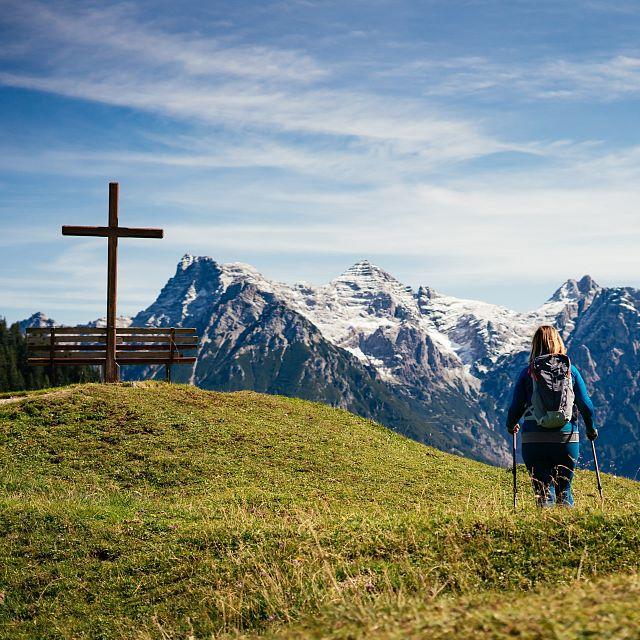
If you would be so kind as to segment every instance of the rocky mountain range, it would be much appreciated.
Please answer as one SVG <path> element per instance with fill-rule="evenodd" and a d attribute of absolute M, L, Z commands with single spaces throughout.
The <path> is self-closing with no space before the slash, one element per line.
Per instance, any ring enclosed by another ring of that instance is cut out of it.
<path fill-rule="evenodd" d="M 131 320 L 134 326 L 196 326 L 201 338 L 194 367 L 176 367 L 175 378 L 209 389 L 251 389 L 326 402 L 377 420 L 417 440 L 450 451 L 499 464 L 509 462 L 504 418 L 514 377 L 526 362 L 531 335 L 540 323 L 555 324 L 564 336 L 574 363 L 581 369 L 597 405 L 602 466 L 609 471 L 634 477 L 640 466 L 640 394 L 639 390 L 640 290 L 601 287 L 588 276 L 565 282 L 542 307 L 523 314 L 497 305 L 447 296 L 425 286 L 414 290 L 366 260 L 357 263 L 329 283 L 318 287 L 307 283 L 285 284 L 268 280 L 248 264 L 219 264 L 211 258 L 185 255 L 154 303 Z M 132 370 L 127 376 L 154 375 L 153 371 Z"/>

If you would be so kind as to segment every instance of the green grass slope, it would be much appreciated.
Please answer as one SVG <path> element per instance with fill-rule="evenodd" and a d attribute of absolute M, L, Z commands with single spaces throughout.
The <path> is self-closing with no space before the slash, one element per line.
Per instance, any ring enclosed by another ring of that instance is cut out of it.
<path fill-rule="evenodd" d="M 519 480 L 524 503 L 516 516 L 510 510 L 511 475 L 506 471 L 432 450 L 355 416 L 320 404 L 247 392 L 220 394 L 178 385 L 150 384 L 135 386 L 83 385 L 0 404 L 0 638 L 189 638 L 274 636 L 288 638 L 516 637 L 626 637 L 623 630 L 636 624 L 640 541 L 640 484 L 605 476 L 606 503 L 601 511 L 591 473 L 578 474 L 576 510 L 538 513 L 532 504 L 525 472 Z M 542 605 L 552 600 L 549 617 Z"/>

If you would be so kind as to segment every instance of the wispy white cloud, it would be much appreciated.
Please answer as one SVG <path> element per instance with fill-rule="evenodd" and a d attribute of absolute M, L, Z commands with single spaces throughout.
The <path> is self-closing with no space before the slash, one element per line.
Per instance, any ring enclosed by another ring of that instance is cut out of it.
<path fill-rule="evenodd" d="M 459 162 L 476 157 L 467 150 L 456 154 L 455 149 L 433 150 L 428 144 L 418 149 L 412 142 L 405 146 L 399 141 L 350 140 L 336 147 L 329 144 L 306 145 L 291 141 L 278 140 L 272 136 L 247 136 L 241 141 L 210 138 L 204 135 L 198 138 L 183 138 L 180 145 L 165 145 L 152 151 L 87 149 L 74 147 L 36 150 L 5 146 L 5 153 L 0 156 L 0 170 L 80 176 L 100 176 L 142 171 L 148 176 L 166 174 L 174 170 L 194 173 L 211 172 L 222 170 L 275 169 L 293 174 L 330 180 L 335 184 L 347 184 L 353 181 L 387 182 L 421 176 Z M 509 150 L 536 156 L 554 155 L 559 156 L 570 153 L 571 144 L 561 148 L 554 144 L 533 144 L 529 145 L 515 145 Z M 499 146 L 494 152 L 502 150 Z"/>
<path fill-rule="evenodd" d="M 50 68 L 68 67 L 90 75 L 93 68 L 112 66 L 123 69 L 122 60 L 127 58 L 129 65 L 144 64 L 149 71 L 166 69 L 176 74 L 184 74 L 204 80 L 208 77 L 220 76 L 268 79 L 280 82 L 309 82 L 325 76 L 326 72 L 315 60 L 303 52 L 256 45 L 245 45 L 223 38 L 204 37 L 196 32 L 183 33 L 162 30 L 142 22 L 132 3 L 105 3 L 101 5 L 57 5 L 31 0 L 8 0 L 5 19 L 32 36 L 31 49 L 46 53 L 45 65 Z M 13 45 L 8 43 L 2 47 L 6 55 L 11 54 Z"/>
<path fill-rule="evenodd" d="M 5 72 L 0 74 L 0 83 L 5 85 L 52 92 L 71 97 L 152 111 L 186 119 L 196 118 L 204 122 L 232 127 L 250 126 L 258 130 L 274 127 L 281 131 L 350 137 L 401 144 L 400 149 L 419 151 L 447 160 L 462 160 L 519 147 L 498 140 L 483 132 L 471 122 L 426 115 L 424 105 L 416 101 L 391 99 L 342 90 L 278 91 L 265 87 L 234 84 L 207 87 L 183 78 L 152 80 L 143 68 L 132 72 L 104 72 L 100 77 L 87 78 L 71 75 L 42 77 Z"/>
<path fill-rule="evenodd" d="M 400 150 L 417 151 L 445 160 L 467 159 L 510 148 L 508 144 L 485 132 L 472 121 L 441 115 L 434 106 L 419 100 L 356 91 L 338 83 L 329 82 L 331 73 L 307 54 L 292 50 L 238 45 L 222 46 L 205 38 L 170 32 L 157 33 L 135 22 L 121 6 L 89 11 L 55 11 L 40 3 L 28 2 L 25 10 L 15 11 L 14 19 L 22 24 L 22 28 L 37 34 L 37 47 L 46 52 L 47 63 L 32 72 L 4 71 L 0 73 L 0 84 L 56 93 L 66 96 L 149 111 L 205 124 L 234 128 L 247 127 L 261 132 L 266 130 L 369 140 L 374 144 L 384 141 L 400 145 Z"/>
<path fill-rule="evenodd" d="M 206 149 L 202 144 L 180 153 L 118 153 L 118 161 L 165 165 L 204 167 L 274 166 L 306 172 L 371 171 L 371 157 L 398 171 L 427 171 L 444 163 L 459 162 L 502 152 L 555 156 L 561 142 L 514 143 L 500 138 L 469 118 L 446 116 L 437 101 L 358 91 L 332 79 L 332 70 L 302 51 L 242 44 L 232 40 L 158 29 L 141 23 L 130 4 L 115 4 L 87 9 L 73 4 L 53 7 L 31 0 L 10 3 L 9 17 L 34 43 L 35 50 L 45 55 L 46 62 L 32 71 L 0 70 L 0 84 L 154 112 L 186 121 L 242 133 L 242 142 L 214 143 Z M 501 85 L 528 91 L 528 95 L 560 95 L 563 91 L 561 78 L 572 81 L 574 93 L 579 79 L 584 85 L 595 86 L 595 80 L 584 80 L 586 70 L 603 82 L 616 78 L 618 92 L 633 85 L 640 74 L 640 60 L 619 55 L 613 62 L 613 72 L 606 63 L 581 65 L 558 61 L 533 69 L 499 65 L 480 57 L 439 60 L 417 60 L 393 71 L 394 75 L 446 74 L 442 81 L 431 84 L 426 92 L 433 96 L 490 90 Z M 288 141 L 273 141 L 278 132 L 325 138 L 327 142 L 307 140 L 305 149 Z M 80 164 L 93 159 L 81 151 L 75 163 L 81 171 L 91 170 Z M 109 163 L 108 153 L 101 158 Z"/>
<path fill-rule="evenodd" d="M 380 70 L 377 74 L 383 77 L 410 78 L 420 83 L 425 94 L 431 96 L 448 96 L 489 95 L 494 98 L 507 95 L 527 100 L 591 100 L 599 102 L 609 102 L 640 93 L 640 54 L 635 52 L 585 59 L 547 58 L 525 62 L 503 61 L 480 57 L 470 57 L 416 60 L 401 66 Z"/>

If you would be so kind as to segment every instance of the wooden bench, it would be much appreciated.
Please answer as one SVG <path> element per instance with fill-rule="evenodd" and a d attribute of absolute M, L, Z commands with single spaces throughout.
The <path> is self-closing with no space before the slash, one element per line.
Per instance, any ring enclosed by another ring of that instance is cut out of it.
<path fill-rule="evenodd" d="M 175 364 L 192 364 L 196 362 L 196 356 L 192 353 L 197 348 L 199 340 L 195 328 L 116 328 L 116 360 L 119 365 L 165 365 L 167 382 L 171 380 L 171 367 Z M 87 327 L 53 327 L 51 328 L 27 328 L 28 364 L 34 366 L 51 366 L 54 377 L 56 367 L 67 365 L 86 365 L 105 366 L 106 356 L 107 329 Z"/>

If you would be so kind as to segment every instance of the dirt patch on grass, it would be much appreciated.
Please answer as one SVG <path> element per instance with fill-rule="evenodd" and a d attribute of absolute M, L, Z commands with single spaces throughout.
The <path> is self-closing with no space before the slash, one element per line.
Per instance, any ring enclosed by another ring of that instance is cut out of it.
<path fill-rule="evenodd" d="M 57 397 L 61 397 L 69 395 L 71 391 L 68 388 L 63 390 L 50 392 L 39 394 L 34 394 L 20 395 L 3 398 L 0 398 L 0 405 L 2 405 L 14 403 L 35 398 L 41 399 L 44 398 Z"/>

